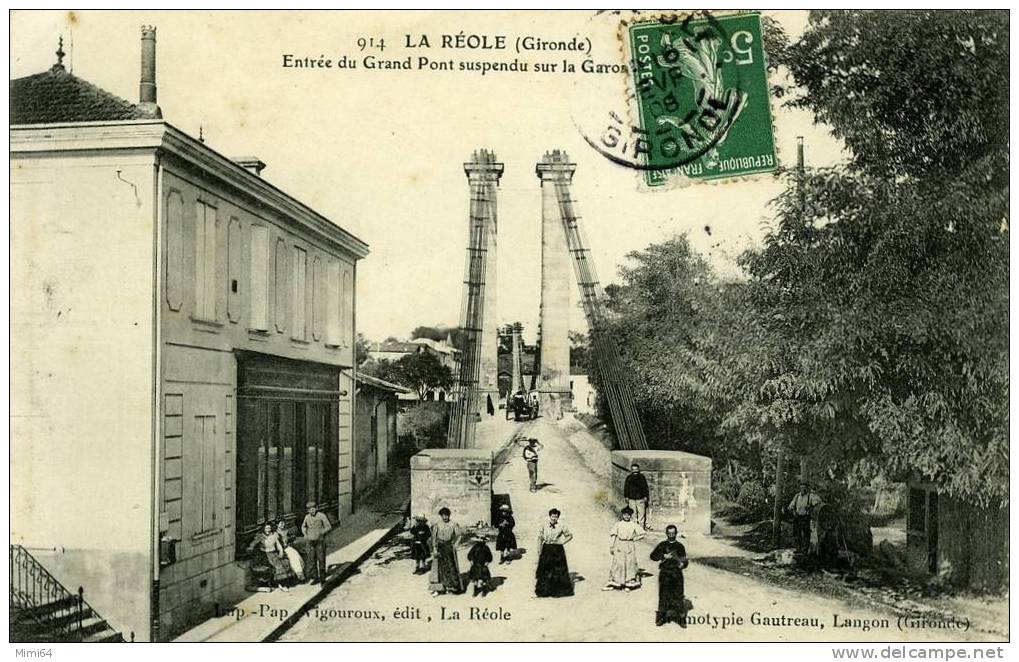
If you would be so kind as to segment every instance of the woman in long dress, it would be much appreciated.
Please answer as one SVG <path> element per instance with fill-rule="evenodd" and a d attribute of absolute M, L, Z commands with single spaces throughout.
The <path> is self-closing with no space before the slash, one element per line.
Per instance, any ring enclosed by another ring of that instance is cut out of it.
<path fill-rule="evenodd" d="M 273 526 L 270 522 L 266 522 L 261 533 L 257 534 L 249 546 L 249 551 L 255 551 L 264 555 L 266 561 L 273 571 L 272 581 L 283 591 L 290 590 L 283 584 L 291 579 L 291 571 L 283 559 L 285 552 L 277 533 L 273 530 Z"/>
<path fill-rule="evenodd" d="M 635 542 L 645 536 L 643 527 L 638 523 L 632 521 L 633 511 L 629 506 L 622 508 L 621 515 L 622 519 L 614 525 L 610 532 L 612 541 L 610 549 L 611 561 L 609 581 L 603 590 L 620 590 L 625 589 L 629 591 L 640 587 L 640 581 Z"/>
<path fill-rule="evenodd" d="M 444 507 L 439 510 L 441 520 L 432 525 L 431 533 L 433 564 L 429 581 L 429 588 L 433 596 L 443 593 L 462 593 L 463 589 L 456 551 L 456 545 L 462 535 L 462 530 L 459 524 L 451 521 L 451 512 L 448 508 Z"/>
<path fill-rule="evenodd" d="M 554 508 L 549 511 L 549 521 L 543 524 L 539 531 L 538 542 L 540 552 L 536 574 L 536 585 L 535 592 L 538 597 L 561 597 L 574 595 L 573 586 L 564 549 L 564 545 L 571 541 L 573 536 L 566 526 L 558 521 L 561 513 Z"/>
<path fill-rule="evenodd" d="M 670 524 L 666 529 L 667 539 L 659 543 L 651 553 L 650 558 L 659 563 L 659 600 L 656 615 L 656 625 L 660 626 L 669 621 L 673 621 L 686 628 L 686 617 L 683 570 L 689 565 L 684 545 L 677 540 L 678 530 L 676 526 Z"/>

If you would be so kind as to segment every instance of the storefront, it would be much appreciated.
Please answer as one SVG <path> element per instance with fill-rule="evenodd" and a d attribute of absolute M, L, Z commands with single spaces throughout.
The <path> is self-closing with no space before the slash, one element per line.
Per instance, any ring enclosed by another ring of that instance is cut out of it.
<path fill-rule="evenodd" d="M 336 522 L 338 515 L 338 422 L 340 391 L 340 372 L 339 367 L 293 360 L 246 351 L 238 351 L 237 490 L 237 555 L 243 554 L 249 540 L 264 522 L 283 519 L 289 527 L 299 526 L 308 501 L 313 501 Z"/>

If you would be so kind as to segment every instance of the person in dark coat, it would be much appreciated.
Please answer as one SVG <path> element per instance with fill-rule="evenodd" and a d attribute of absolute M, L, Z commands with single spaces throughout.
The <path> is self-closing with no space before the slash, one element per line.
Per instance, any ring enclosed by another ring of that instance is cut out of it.
<path fill-rule="evenodd" d="M 486 409 L 489 416 L 495 416 L 495 407 L 491 395 L 487 395 Z"/>
<path fill-rule="evenodd" d="M 536 585 L 535 592 L 537 597 L 559 597 L 572 596 L 574 592 L 573 586 L 564 549 L 564 545 L 572 540 L 573 536 L 566 526 L 558 521 L 561 513 L 558 509 L 554 508 L 549 511 L 549 521 L 541 526 L 538 536 L 539 558 L 536 573 Z"/>
<path fill-rule="evenodd" d="M 420 574 L 428 571 L 428 560 L 431 554 L 431 548 L 430 544 L 431 534 L 431 529 L 427 522 L 427 517 L 422 514 L 414 516 L 414 523 L 409 530 L 411 534 L 411 557 L 415 560 L 416 566 L 413 574 Z"/>
<path fill-rule="evenodd" d="M 684 545 L 677 540 L 678 530 L 676 526 L 671 524 L 666 527 L 667 539 L 659 543 L 650 554 L 651 560 L 659 562 L 659 599 L 655 622 L 658 627 L 670 621 L 677 622 L 681 627 L 686 628 L 686 618 L 683 571 L 689 564 Z"/>
<path fill-rule="evenodd" d="M 631 467 L 631 472 L 626 478 L 624 484 L 624 496 L 627 500 L 629 508 L 635 513 L 634 521 L 641 525 L 645 530 L 650 530 L 647 524 L 647 510 L 649 503 L 649 488 L 646 478 L 640 471 L 639 464 L 633 463 Z"/>
<path fill-rule="evenodd" d="M 500 552 L 500 564 L 507 563 L 510 561 L 517 547 L 517 543 L 515 535 L 513 531 L 515 523 L 510 506 L 504 503 L 500 507 L 495 522 L 498 532 L 496 543 L 496 550 Z"/>
<path fill-rule="evenodd" d="M 475 535 L 473 545 L 466 556 L 471 564 L 468 574 L 468 580 L 474 584 L 474 596 L 487 595 L 492 577 L 488 565 L 494 559 L 485 537 Z"/>

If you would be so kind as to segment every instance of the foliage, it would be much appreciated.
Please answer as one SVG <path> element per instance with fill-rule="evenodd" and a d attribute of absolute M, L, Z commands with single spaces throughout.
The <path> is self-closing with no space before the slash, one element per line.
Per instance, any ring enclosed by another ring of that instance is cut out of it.
<path fill-rule="evenodd" d="M 590 356 L 591 352 L 590 342 L 588 335 L 580 332 L 569 331 L 570 349 L 570 365 L 588 369 L 590 365 L 591 360 Z"/>
<path fill-rule="evenodd" d="M 425 350 L 406 355 L 395 361 L 383 359 L 366 363 L 363 370 L 367 373 L 389 382 L 398 384 L 415 390 L 420 400 L 424 400 L 428 392 L 437 389 L 450 387 L 453 382 L 453 376 L 448 366 L 444 366 L 437 357 Z"/>
<path fill-rule="evenodd" d="M 775 220 L 761 248 L 742 256 L 746 281 L 722 284 L 682 237 L 630 254 L 619 285 L 606 287 L 610 320 L 607 328 L 632 378 L 646 435 L 654 447 L 689 450 L 740 463 L 762 478 L 780 446 L 843 484 L 878 474 L 901 476 L 914 471 L 936 482 L 942 491 L 980 505 L 1008 504 L 1008 15 L 1004 12 L 813 12 L 804 36 L 792 44 L 774 30 L 767 39 L 770 65 L 787 69 L 794 82 L 787 104 L 808 110 L 847 146 L 847 162 L 839 167 L 810 170 L 774 201 Z"/>
<path fill-rule="evenodd" d="M 370 343 L 366 337 L 362 334 L 358 332 L 355 344 L 355 364 L 359 366 L 365 363 L 369 358 L 369 351 Z"/>
<path fill-rule="evenodd" d="M 766 238 L 764 249 L 746 257 L 748 307 L 758 323 L 754 400 L 739 422 L 788 435 L 795 449 L 816 454 L 843 473 L 862 458 L 880 459 L 888 471 L 916 471 L 936 481 L 945 492 L 983 504 L 1007 501 L 1008 201 L 1007 162 L 1008 16 L 1003 12 L 812 12 L 807 32 L 784 53 L 785 62 L 802 93 L 788 103 L 811 110 L 850 150 L 847 166 L 815 171 L 806 176 L 800 193 L 793 184 L 775 203 L 778 225 Z"/>
<path fill-rule="evenodd" d="M 451 327 L 439 326 L 435 327 L 425 326 L 418 326 L 411 331 L 410 339 L 427 338 L 441 343 L 449 338 L 452 346 L 458 349 L 462 349 L 463 333 L 461 329 L 457 327 Z"/>
<path fill-rule="evenodd" d="M 400 437 L 409 437 L 413 439 L 417 448 L 442 446 L 445 442 L 448 422 L 448 403 L 442 402 L 417 402 L 398 416 L 398 433 Z"/>

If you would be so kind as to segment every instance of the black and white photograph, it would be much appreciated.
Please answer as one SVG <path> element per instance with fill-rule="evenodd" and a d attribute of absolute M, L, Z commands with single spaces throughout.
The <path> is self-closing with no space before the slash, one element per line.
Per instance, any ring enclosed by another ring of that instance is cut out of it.
<path fill-rule="evenodd" d="M 36 658 L 65 643 L 688 643 L 706 647 L 660 649 L 670 655 L 753 654 L 731 643 L 788 643 L 766 655 L 810 659 L 939 657 L 1004 658 L 1010 640 L 1009 9 L 742 9 L 620 10 L 10 10 L 9 15 L 9 638 L 11 656 Z M 232 649 L 170 647 L 159 654 L 220 655 Z"/>

